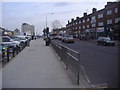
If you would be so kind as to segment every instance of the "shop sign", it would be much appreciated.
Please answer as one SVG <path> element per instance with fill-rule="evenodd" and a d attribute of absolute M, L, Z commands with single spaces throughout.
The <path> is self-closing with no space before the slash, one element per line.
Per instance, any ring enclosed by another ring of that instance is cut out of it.
<path fill-rule="evenodd" d="M 104 32 L 104 27 L 100 28 L 97 28 L 97 32 Z"/>

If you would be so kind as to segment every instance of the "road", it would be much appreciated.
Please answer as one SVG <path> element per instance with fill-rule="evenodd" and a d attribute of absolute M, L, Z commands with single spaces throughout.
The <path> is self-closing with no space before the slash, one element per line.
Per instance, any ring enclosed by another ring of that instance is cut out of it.
<path fill-rule="evenodd" d="M 83 65 L 88 76 L 91 82 L 91 84 L 96 84 L 96 85 L 105 83 L 109 85 L 108 86 L 113 88 L 118 87 L 118 47 L 116 46 L 112 47 L 114 46 L 101 46 L 97 45 L 97 43 L 90 42 L 78 40 L 76 40 L 74 44 L 67 44 L 57 40 L 54 40 L 54 41 L 62 44 L 68 47 L 80 52 L 80 61 L 81 65 Z"/>

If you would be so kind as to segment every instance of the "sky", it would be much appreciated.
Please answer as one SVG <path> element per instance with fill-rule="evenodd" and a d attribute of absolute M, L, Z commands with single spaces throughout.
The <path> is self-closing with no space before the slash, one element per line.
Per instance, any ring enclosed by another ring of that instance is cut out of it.
<path fill-rule="evenodd" d="M 104 7 L 107 3 L 107 1 L 116 1 L 114 0 L 73 0 L 55 0 L 57 1 L 46 0 L 42 1 L 44 0 L 38 1 L 40 0 L 26 0 L 22 1 L 16 0 L 2 0 L 2 2 L 0 4 L 0 8 L 2 3 L 2 9 L 0 9 L 0 13 L 1 12 L 2 12 L 2 16 L 1 14 L 0 17 L 2 17 L 2 27 L 3 27 L 9 30 L 15 30 L 17 28 L 21 30 L 21 27 L 22 23 L 27 23 L 35 26 L 36 33 L 41 35 L 44 28 L 45 26 L 46 28 L 46 19 L 47 17 L 47 22 L 49 27 L 51 32 L 52 27 L 51 23 L 56 20 L 59 20 L 64 28 L 66 25 L 69 19 L 71 22 L 71 18 L 82 17 L 84 12 L 87 12 L 89 15 L 92 11 L 92 8 L 97 8 L 97 10 L 103 9 Z M 52 13 L 54 14 L 51 14 Z"/>

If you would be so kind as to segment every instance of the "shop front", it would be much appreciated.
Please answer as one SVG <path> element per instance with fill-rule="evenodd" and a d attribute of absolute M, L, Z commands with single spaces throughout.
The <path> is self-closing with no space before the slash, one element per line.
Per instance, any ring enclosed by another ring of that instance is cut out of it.
<path fill-rule="evenodd" d="M 105 36 L 104 30 L 105 32 L 104 27 L 99 27 L 101 28 L 97 28 L 96 31 L 97 32 L 96 35 L 97 39 L 99 37 L 101 37 Z"/>

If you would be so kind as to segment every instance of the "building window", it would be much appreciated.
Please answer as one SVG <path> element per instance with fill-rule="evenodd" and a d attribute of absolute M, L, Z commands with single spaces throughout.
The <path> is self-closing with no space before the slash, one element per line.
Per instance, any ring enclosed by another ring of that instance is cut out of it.
<path fill-rule="evenodd" d="M 81 22 L 82 21 L 79 21 L 79 25 Z"/>
<path fill-rule="evenodd" d="M 95 20 L 95 16 L 94 16 L 90 19 Z"/>
<path fill-rule="evenodd" d="M 87 18 L 87 22 L 88 21 L 91 19 Z"/>
<path fill-rule="evenodd" d="M 108 19 L 110 20 L 107 20 L 107 24 L 112 24 L 112 19 Z"/>
<path fill-rule="evenodd" d="M 79 29 L 81 29 L 81 26 L 79 26 Z"/>
<path fill-rule="evenodd" d="M 85 29 L 85 26 L 83 24 L 83 29 Z"/>
<path fill-rule="evenodd" d="M 118 11 L 118 8 L 115 8 L 115 13 L 119 12 Z"/>
<path fill-rule="evenodd" d="M 98 25 L 99 26 L 103 26 L 103 22 L 99 22 Z"/>
<path fill-rule="evenodd" d="M 77 26 L 76 29 L 77 31 Z"/>
<path fill-rule="evenodd" d="M 95 27 L 96 25 L 97 24 L 92 24 L 92 27 Z"/>
<path fill-rule="evenodd" d="M 91 26 L 87 25 L 87 29 L 88 28 Z"/>
<path fill-rule="evenodd" d="M 120 18 L 115 18 L 115 23 L 118 23 L 120 20 Z"/>
<path fill-rule="evenodd" d="M 99 18 L 103 18 L 103 14 L 99 14 L 98 17 Z"/>
<path fill-rule="evenodd" d="M 108 10 L 107 12 L 107 16 L 108 15 L 112 14 L 112 10 Z"/>
<path fill-rule="evenodd" d="M 85 21 L 86 20 L 83 20 L 83 24 Z"/>

